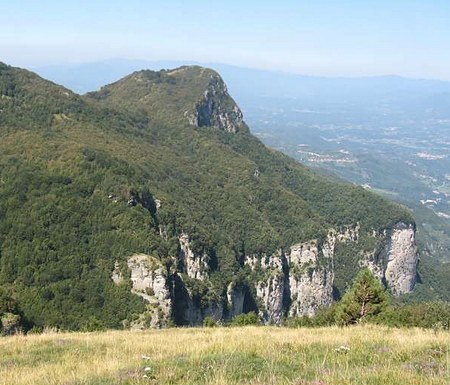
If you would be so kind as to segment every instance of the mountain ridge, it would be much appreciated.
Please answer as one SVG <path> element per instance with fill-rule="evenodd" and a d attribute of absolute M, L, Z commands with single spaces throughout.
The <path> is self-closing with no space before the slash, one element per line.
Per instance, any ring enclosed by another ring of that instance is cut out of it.
<path fill-rule="evenodd" d="M 274 84 L 273 77 L 289 78 L 292 86 L 292 79 L 319 80 L 346 80 L 355 81 L 367 79 L 381 79 L 393 78 L 404 81 L 430 82 L 435 85 L 447 85 L 448 90 L 450 83 L 448 80 L 417 78 L 398 75 L 380 75 L 351 77 L 339 76 L 323 76 L 305 75 L 287 72 L 251 68 L 219 63 L 203 63 L 191 61 L 155 61 L 141 60 L 111 59 L 97 62 L 61 65 L 36 66 L 29 68 L 32 70 L 67 86 L 81 93 L 93 91 L 98 89 L 105 84 L 113 82 L 123 77 L 132 72 L 145 68 L 155 70 L 159 70 L 163 68 L 173 68 L 185 65 L 194 65 L 212 68 L 221 73 L 224 78 L 231 87 L 235 83 L 234 79 L 242 79 L 245 77 L 251 81 L 251 83 L 257 85 L 253 79 L 256 76 L 260 82 L 264 83 L 264 78 L 268 79 L 272 77 L 271 82 Z M 233 94 L 237 93 L 232 88 Z"/>
<path fill-rule="evenodd" d="M 58 86 L 49 84 L 24 95 L 21 70 L 12 70 L 19 79 L 7 98 L 0 99 L 1 161 L 0 211 L 1 215 L 0 284 L 17 300 L 23 318 L 31 325 L 68 328 L 119 327 L 124 322 L 144 326 L 162 326 L 171 320 L 177 324 L 199 324 L 206 315 L 226 320 L 244 311 L 256 310 L 264 321 L 279 323 L 285 317 L 311 313 L 333 301 L 333 293 L 343 292 L 359 268 L 368 265 L 396 295 L 410 291 L 414 284 L 417 259 L 414 242 L 414 220 L 405 209 L 361 188 L 327 181 L 281 153 L 268 149 L 252 135 L 236 110 L 237 106 L 228 94 L 223 81 L 215 82 L 220 92 L 207 91 L 212 73 L 204 70 L 200 88 L 195 86 L 199 68 L 188 68 L 181 71 L 142 72 L 149 80 L 142 95 L 138 92 L 141 80 L 121 89 L 111 84 L 96 94 L 67 96 Z M 205 105 L 210 117 L 200 125 L 185 112 Z M 232 121 L 237 118 L 236 130 L 220 123 L 226 115 Z M 11 88 L 4 86 L 5 69 L 0 69 L 0 94 Z M 408 261 L 406 271 L 395 267 L 394 275 L 389 272 L 403 258 Z M 399 284 L 405 278 L 410 284 Z"/>

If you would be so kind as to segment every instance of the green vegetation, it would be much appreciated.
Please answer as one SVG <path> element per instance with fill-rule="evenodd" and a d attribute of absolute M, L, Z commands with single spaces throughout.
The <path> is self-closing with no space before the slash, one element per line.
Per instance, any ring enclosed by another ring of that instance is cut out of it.
<path fill-rule="evenodd" d="M 241 326 L 256 325 L 260 324 L 260 321 L 258 315 L 254 312 L 252 310 L 252 312 L 240 314 L 236 316 L 232 319 L 231 325 L 234 326 Z"/>
<path fill-rule="evenodd" d="M 213 317 L 209 316 L 208 316 L 204 318 L 203 322 L 203 326 L 206 327 L 215 327 L 217 326 L 217 322 Z"/>
<path fill-rule="evenodd" d="M 450 330 L 450 306 L 448 302 L 421 302 L 421 303 L 402 305 L 394 304 L 387 306 L 383 306 L 383 310 L 372 316 L 364 319 L 359 319 L 358 324 L 376 324 L 390 327 L 411 328 L 416 327 L 425 329 L 442 330 Z M 308 317 L 288 318 L 284 326 L 297 328 L 300 327 L 310 327 L 314 328 L 347 324 L 352 324 L 347 314 L 343 315 L 343 310 L 341 307 L 345 304 L 337 303 L 334 306 L 320 311 L 313 317 Z"/>
<path fill-rule="evenodd" d="M 0 287 L 0 334 L 6 335 L 13 334 L 20 329 L 20 325 L 21 317 L 17 302 L 12 298 L 11 294 L 4 289 Z"/>
<path fill-rule="evenodd" d="M 232 281 L 246 282 L 247 277 L 242 265 L 245 254 L 267 255 L 298 242 L 324 237 L 329 229 L 360 222 L 362 231 L 389 229 L 397 222 L 413 223 L 413 218 L 404 208 L 360 188 L 329 181 L 280 153 L 269 150 L 250 134 L 245 125 L 235 134 L 208 127 L 190 126 L 184 114 L 201 99 L 213 72 L 197 67 L 182 70 L 136 73 L 96 93 L 82 97 L 26 71 L 0 64 L 0 286 L 18 305 L 11 314 L 18 314 L 23 329 L 51 327 L 75 330 L 89 330 L 121 327 L 123 321 L 132 320 L 144 310 L 143 299 L 130 293 L 130 282 L 114 285 L 110 277 L 116 260 L 123 266 L 127 257 L 135 253 L 145 253 L 159 258 L 167 269 L 168 277 L 177 269 L 174 263 L 178 254 L 178 236 L 183 232 L 189 234 L 195 251 L 207 253 L 211 258 L 210 284 L 185 280 L 203 307 L 212 300 L 225 298 L 227 284 Z M 350 282 L 355 273 L 350 269 L 341 273 L 343 281 Z M 363 240 L 359 244 L 361 251 L 371 246 Z M 234 106 L 233 100 L 222 101 L 228 109 Z M 156 209 L 156 199 L 162 206 Z"/>
<path fill-rule="evenodd" d="M 336 310 L 336 320 L 339 324 L 348 325 L 363 322 L 381 313 L 387 306 L 388 302 L 388 298 L 384 291 L 383 287 L 379 281 L 367 268 L 359 272 L 351 288 L 345 293 Z"/>
<path fill-rule="evenodd" d="M 380 313 L 374 320 L 376 323 L 394 327 L 418 327 L 439 330 L 450 330 L 450 304 L 447 302 L 424 302 L 420 303 L 407 305 L 399 305 L 388 307 L 385 311 Z"/>

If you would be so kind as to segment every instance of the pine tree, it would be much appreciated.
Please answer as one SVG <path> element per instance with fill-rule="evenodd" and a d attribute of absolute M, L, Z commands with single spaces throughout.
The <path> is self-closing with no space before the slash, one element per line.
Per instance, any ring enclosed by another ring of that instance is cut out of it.
<path fill-rule="evenodd" d="M 379 281 L 368 269 L 364 269 L 356 277 L 351 287 L 346 293 L 342 299 L 336 311 L 336 323 L 343 325 L 348 325 L 362 322 L 376 315 L 385 310 L 388 304 L 388 298 L 382 285 Z"/>

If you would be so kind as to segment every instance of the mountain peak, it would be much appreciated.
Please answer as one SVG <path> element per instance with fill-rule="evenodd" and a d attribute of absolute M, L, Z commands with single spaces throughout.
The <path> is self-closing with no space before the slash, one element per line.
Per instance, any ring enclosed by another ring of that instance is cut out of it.
<path fill-rule="evenodd" d="M 110 103 L 114 105 L 123 105 L 123 103 L 130 103 L 148 112 L 150 117 L 155 117 L 163 111 L 173 118 L 177 119 L 181 123 L 188 124 L 198 127 L 213 127 L 227 132 L 234 133 L 245 127 L 242 112 L 229 94 L 226 85 L 218 73 L 210 69 L 198 66 L 184 66 L 171 70 L 163 70 L 157 71 L 145 70 L 137 71 L 114 83 L 101 88 L 98 92 L 89 93 L 88 97 Z"/>
<path fill-rule="evenodd" d="M 214 127 L 218 129 L 232 133 L 236 133 L 243 125 L 243 115 L 241 111 L 229 94 L 226 85 L 220 75 L 211 70 L 200 67 L 201 76 L 209 76 L 205 91 L 203 93 L 203 98 L 195 103 L 194 108 L 185 112 L 185 114 L 190 124 L 199 127 L 205 126 Z M 189 66 L 179 69 L 184 71 L 189 70 Z"/>

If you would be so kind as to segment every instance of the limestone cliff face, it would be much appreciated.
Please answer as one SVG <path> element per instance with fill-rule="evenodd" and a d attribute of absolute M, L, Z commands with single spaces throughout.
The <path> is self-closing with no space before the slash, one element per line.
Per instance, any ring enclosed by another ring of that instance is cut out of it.
<path fill-rule="evenodd" d="M 124 278 L 122 273 L 120 270 L 120 266 L 117 260 L 114 265 L 114 269 L 111 276 L 112 281 L 117 285 L 121 284 L 124 280 Z"/>
<path fill-rule="evenodd" d="M 209 316 L 218 321 L 225 319 L 223 301 L 211 299 L 206 303 L 199 298 L 192 289 L 184 277 L 175 272 L 171 277 L 172 283 L 173 308 L 172 310 L 173 318 L 176 324 L 186 326 L 197 326 L 202 325 L 204 318 Z M 209 285 L 207 281 L 205 285 Z"/>
<path fill-rule="evenodd" d="M 384 245 L 380 253 L 374 250 L 363 255 L 359 262 L 360 267 L 367 267 L 377 277 L 384 283 L 394 296 L 397 296 L 411 292 L 414 288 L 417 277 L 418 252 L 415 240 L 415 229 L 413 225 L 408 225 L 401 222 L 394 225 L 392 230 L 385 230 L 380 234 L 373 233 L 373 237 L 381 239 Z"/>
<path fill-rule="evenodd" d="M 148 303 L 146 312 L 134 326 L 139 328 L 147 326 L 154 327 L 160 327 L 165 325 L 170 318 L 172 307 L 172 301 L 166 275 L 164 269 L 159 260 L 150 256 L 143 254 L 137 254 L 128 258 L 127 263 L 130 273 L 130 277 L 132 284 L 132 292 L 142 297 Z"/>
<path fill-rule="evenodd" d="M 323 245 L 319 245 L 318 241 L 314 240 L 306 243 L 302 243 L 292 246 L 288 256 L 289 266 L 289 282 L 291 298 L 291 306 L 289 310 L 289 316 L 310 316 L 314 315 L 317 309 L 327 307 L 331 304 L 332 300 L 334 274 L 333 267 L 333 260 L 336 237 L 334 233 L 330 233 Z"/>
<path fill-rule="evenodd" d="M 370 270 L 374 276 L 378 278 L 380 282 L 385 282 L 384 273 L 383 261 L 377 256 L 375 251 L 372 252 L 364 253 L 363 258 L 359 260 L 358 264 L 361 269 L 366 268 Z"/>
<path fill-rule="evenodd" d="M 227 301 L 229 305 L 229 312 L 230 318 L 243 313 L 245 296 L 245 292 L 244 288 L 232 281 L 227 288 Z"/>
<path fill-rule="evenodd" d="M 187 234 L 184 233 L 180 235 L 179 240 L 180 247 L 179 258 L 180 263 L 182 272 L 184 272 L 191 278 L 195 279 L 204 280 L 208 278 L 209 265 L 208 264 L 209 259 L 208 255 L 204 254 L 197 254 L 192 251 L 192 249 L 189 237 Z"/>
<path fill-rule="evenodd" d="M 336 242 L 357 242 L 359 235 L 359 225 L 350 227 L 344 227 L 341 231 L 331 230 L 323 242 L 316 239 L 291 246 L 288 252 L 283 253 L 280 251 L 269 257 L 265 256 L 259 260 L 256 256 L 247 256 L 245 263 L 254 271 L 262 271 L 265 278 L 256 282 L 256 292 L 261 304 L 260 315 L 265 322 L 279 324 L 286 315 L 293 316 L 313 316 L 318 309 L 327 307 L 332 303 L 333 299 L 334 267 L 333 266 Z"/>
<path fill-rule="evenodd" d="M 318 309 L 329 307 L 333 300 L 334 268 L 334 264 L 335 250 L 337 243 L 353 242 L 357 244 L 359 237 L 360 226 L 358 222 L 355 226 L 345 226 L 339 230 L 331 229 L 322 243 L 317 240 L 298 244 L 291 247 L 290 254 L 288 258 L 290 267 L 289 272 L 289 279 L 291 298 L 292 303 L 289 312 L 289 316 L 313 316 Z"/>
<path fill-rule="evenodd" d="M 281 323 L 284 315 L 283 302 L 285 296 L 286 280 L 284 269 L 286 262 L 285 256 L 280 251 L 271 257 L 264 256 L 261 261 L 261 267 L 265 272 L 265 279 L 256 283 L 256 295 L 262 306 L 259 310 L 260 318 L 266 323 L 272 323 L 277 324 Z"/>
<path fill-rule="evenodd" d="M 418 256 L 415 241 L 415 231 L 413 226 L 399 223 L 394 228 L 387 244 L 388 252 L 388 257 L 385 272 L 385 279 L 388 286 L 394 295 L 398 295 L 408 293 L 413 290 L 416 280 Z"/>
<path fill-rule="evenodd" d="M 266 282 L 258 282 L 256 285 L 256 289 L 257 297 L 261 300 L 262 308 L 259 312 L 260 318 L 266 323 L 280 324 L 282 322 L 284 315 L 283 306 L 283 302 L 285 286 L 285 280 L 283 274 L 277 274 L 272 276 Z"/>
<path fill-rule="evenodd" d="M 322 243 L 317 239 L 293 245 L 288 252 L 281 255 L 281 251 L 269 257 L 265 256 L 259 259 L 255 256 L 246 256 L 245 263 L 254 271 L 263 272 L 263 279 L 256 282 L 256 293 L 261 305 L 260 316 L 265 322 L 280 323 L 284 316 L 313 316 L 318 309 L 330 306 L 333 301 L 333 293 L 335 273 L 334 259 L 337 245 L 345 243 L 358 243 L 360 236 L 360 225 L 344 227 L 338 230 L 331 229 Z M 391 232 L 385 231 L 380 235 L 374 234 L 367 235 L 381 241 L 384 246 L 381 251 L 377 249 L 367 252 L 361 252 L 360 259 L 360 268 L 368 267 L 391 291 L 395 295 L 406 293 L 413 289 L 415 282 L 417 263 L 417 249 L 415 243 L 415 231 L 413 227 L 398 223 Z"/>
<path fill-rule="evenodd" d="M 236 133 L 243 124 L 243 116 L 241 111 L 238 106 L 234 103 L 232 99 L 228 93 L 227 88 L 220 76 L 216 74 L 212 74 L 207 88 L 204 92 L 203 98 L 194 106 L 193 111 L 187 111 L 186 113 L 189 123 L 198 127 L 206 126 L 213 127 L 232 133 Z"/>
<path fill-rule="evenodd" d="M 231 319 L 237 315 L 253 310 L 257 311 L 262 321 L 266 323 L 280 324 L 285 317 L 312 316 L 320 309 L 330 306 L 333 300 L 336 250 L 338 245 L 359 243 L 361 235 L 360 225 L 356 224 L 336 230 L 332 228 L 323 240 L 315 239 L 293 245 L 286 251 L 279 250 L 271 255 L 249 255 L 245 257 L 244 264 L 249 271 L 248 280 L 230 282 L 223 297 L 217 297 L 206 303 L 200 300 L 188 285 L 197 282 L 200 287 L 210 288 L 208 255 L 193 253 L 191 242 L 187 234 L 181 234 L 179 238 L 180 248 L 178 259 L 182 270 L 172 272 L 169 278 L 157 259 L 141 254 L 128 258 L 128 266 L 133 286 L 132 290 L 146 300 L 149 304 L 146 317 L 148 326 L 163 326 L 171 316 L 181 325 L 200 325 L 206 316 L 211 316 L 218 321 Z M 417 249 L 415 243 L 415 230 L 413 226 L 398 223 L 392 229 L 365 235 L 378 241 L 383 247 L 359 252 L 359 268 L 368 267 L 396 296 L 411 291 L 415 283 L 417 263 Z M 116 263 L 111 279 L 119 285 L 124 279 Z"/>

